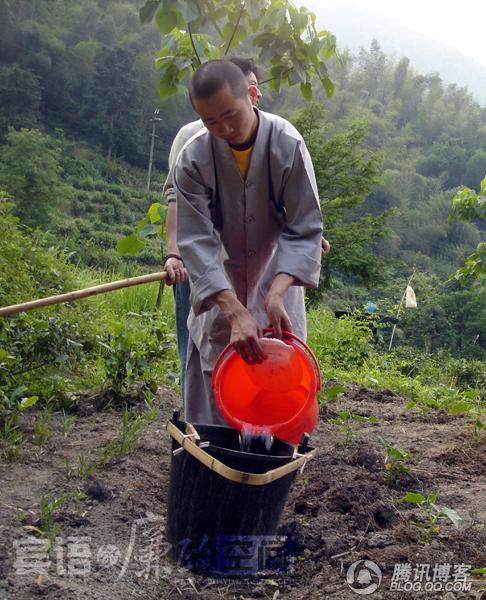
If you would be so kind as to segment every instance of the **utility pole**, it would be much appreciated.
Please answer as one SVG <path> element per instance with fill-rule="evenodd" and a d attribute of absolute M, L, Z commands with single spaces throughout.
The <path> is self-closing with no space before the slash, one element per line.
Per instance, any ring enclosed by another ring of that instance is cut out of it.
<path fill-rule="evenodd" d="M 158 107 L 154 110 L 154 114 L 152 118 L 152 126 L 151 141 L 150 150 L 148 171 L 147 180 L 146 191 L 149 192 L 150 190 L 151 176 L 152 172 L 153 156 L 155 137 L 157 137 L 155 133 L 156 123 L 158 121 L 162 121 L 163 119 L 158 117 L 159 111 Z"/>

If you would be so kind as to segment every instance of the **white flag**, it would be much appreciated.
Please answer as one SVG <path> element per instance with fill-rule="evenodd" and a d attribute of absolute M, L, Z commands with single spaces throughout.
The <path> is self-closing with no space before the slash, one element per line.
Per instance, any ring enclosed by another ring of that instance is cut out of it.
<path fill-rule="evenodd" d="M 417 303 L 415 293 L 411 286 L 407 286 L 406 290 L 405 307 L 408 308 L 417 308 Z"/>

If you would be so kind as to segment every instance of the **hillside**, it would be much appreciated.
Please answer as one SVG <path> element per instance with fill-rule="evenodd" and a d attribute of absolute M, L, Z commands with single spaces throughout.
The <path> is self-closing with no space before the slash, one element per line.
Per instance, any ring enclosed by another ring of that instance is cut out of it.
<path fill-rule="evenodd" d="M 411 30 L 397 22 L 378 14 L 370 12 L 365 5 L 352 11 L 346 10 L 346 3 L 340 7 L 324 4 L 316 0 L 305 3 L 316 13 L 320 26 L 331 30 L 336 36 L 341 49 L 347 48 L 356 55 L 361 47 L 368 48 L 372 40 L 377 39 L 386 54 L 395 55 L 397 62 L 403 57 L 409 58 L 415 69 L 421 74 L 438 73 L 446 85 L 451 84 L 467 88 L 477 102 L 486 105 L 486 68 L 453 48 L 424 35 Z"/>

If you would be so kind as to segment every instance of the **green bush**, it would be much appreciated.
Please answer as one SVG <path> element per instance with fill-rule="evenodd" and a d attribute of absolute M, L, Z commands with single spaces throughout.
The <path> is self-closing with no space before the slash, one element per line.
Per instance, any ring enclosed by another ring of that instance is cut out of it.
<path fill-rule="evenodd" d="M 308 315 L 308 342 L 323 369 L 339 369 L 351 371 L 360 367 L 373 351 L 372 340 L 372 332 L 366 323 L 350 316 L 337 319 L 332 312 L 321 307 L 311 309 Z"/>
<path fill-rule="evenodd" d="M 451 362 L 451 371 L 456 380 L 458 386 L 464 389 L 478 389 L 483 395 L 486 394 L 486 362 L 477 360 L 460 358 L 462 359 L 456 359 Z"/>
<path fill-rule="evenodd" d="M 0 305 L 3 306 L 28 300 L 47 294 L 61 293 L 72 286 L 73 278 L 69 270 L 65 265 L 65 253 L 61 250 L 44 247 L 46 236 L 38 231 L 33 232 L 19 224 L 19 220 L 12 213 L 13 204 L 0 200 Z"/>
<path fill-rule="evenodd" d="M 91 191 L 95 189 L 95 183 L 92 176 L 85 176 L 78 180 L 76 184 L 76 188 L 83 190 Z"/>

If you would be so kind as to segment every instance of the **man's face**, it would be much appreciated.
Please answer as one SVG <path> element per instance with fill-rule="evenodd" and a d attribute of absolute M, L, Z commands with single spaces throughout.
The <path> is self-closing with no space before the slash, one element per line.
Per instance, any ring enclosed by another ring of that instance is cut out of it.
<path fill-rule="evenodd" d="M 205 99 L 193 100 L 193 105 L 206 127 L 213 135 L 226 141 L 232 145 L 241 145 L 245 143 L 251 138 L 257 127 L 258 120 L 252 106 L 249 93 L 243 97 L 235 97 L 229 86 L 225 84 L 217 92 Z"/>
<path fill-rule="evenodd" d="M 256 76 L 253 72 L 250 72 L 247 78 L 248 79 L 250 99 L 251 99 L 252 105 L 258 107 L 259 102 L 262 96 L 262 94 L 258 87 L 258 80 Z"/>

